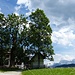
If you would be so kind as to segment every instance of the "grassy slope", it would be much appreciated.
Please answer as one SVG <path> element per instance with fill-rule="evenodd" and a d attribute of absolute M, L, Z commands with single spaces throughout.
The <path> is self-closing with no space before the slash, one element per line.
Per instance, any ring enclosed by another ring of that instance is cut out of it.
<path fill-rule="evenodd" d="M 22 75 L 75 75 L 75 68 L 55 68 L 53 69 L 37 69 L 24 71 L 23 70 Z"/>

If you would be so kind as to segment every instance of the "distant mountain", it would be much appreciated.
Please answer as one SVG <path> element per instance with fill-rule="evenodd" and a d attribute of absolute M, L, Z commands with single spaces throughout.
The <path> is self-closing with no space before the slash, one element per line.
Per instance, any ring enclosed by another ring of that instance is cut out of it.
<path fill-rule="evenodd" d="M 71 64 L 73 62 L 71 61 L 66 60 L 62 60 L 58 63 L 63 64 Z"/>
<path fill-rule="evenodd" d="M 53 67 L 60 66 L 62 64 L 58 63 L 55 63 L 51 66 L 48 67 Z"/>
<path fill-rule="evenodd" d="M 74 59 L 70 62 L 74 64 L 75 63 L 75 59 Z"/>
<path fill-rule="evenodd" d="M 75 67 L 75 64 L 65 64 L 56 66 L 54 67 Z"/>
<path fill-rule="evenodd" d="M 75 67 L 75 59 L 74 59 L 70 61 L 66 60 L 62 60 L 58 63 L 55 63 L 51 66 L 48 67 Z"/>

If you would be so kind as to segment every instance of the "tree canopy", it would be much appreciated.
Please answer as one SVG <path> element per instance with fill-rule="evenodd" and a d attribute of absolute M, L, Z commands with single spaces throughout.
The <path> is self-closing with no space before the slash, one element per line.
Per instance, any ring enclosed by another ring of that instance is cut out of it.
<path fill-rule="evenodd" d="M 10 53 L 10 66 L 11 66 L 15 65 L 15 61 L 18 62 L 24 62 L 26 63 L 28 55 L 38 53 L 38 67 L 40 67 L 40 58 L 39 54 L 41 53 L 44 57 L 45 58 L 52 60 L 53 60 L 53 56 L 54 52 L 51 39 L 52 30 L 49 23 L 50 23 L 49 19 L 46 16 L 43 10 L 37 9 L 36 11 L 31 13 L 27 19 L 24 15 L 20 15 L 18 16 L 14 14 L 8 14 L 8 16 L 4 16 L 4 14 L 0 14 L 0 60 L 3 60 L 1 64 L 0 62 L 0 65 L 4 64 L 5 53 L 11 52 Z M 29 24 L 29 27 L 27 27 L 27 24 Z M 26 62 L 25 60 L 26 58 Z"/>

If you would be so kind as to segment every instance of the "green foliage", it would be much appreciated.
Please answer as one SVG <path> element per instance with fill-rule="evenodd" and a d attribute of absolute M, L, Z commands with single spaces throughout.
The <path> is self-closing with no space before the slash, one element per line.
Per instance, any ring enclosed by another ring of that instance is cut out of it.
<path fill-rule="evenodd" d="M 6 34 L 8 36 L 6 33 L 6 29 L 4 28 L 6 21 L 5 22 L 6 17 L 5 19 L 4 14 L 0 14 L 0 65 L 3 65 L 3 61 L 5 60 L 4 55 L 5 57 L 4 51 L 5 53 L 5 49 L 7 46 L 6 41 L 7 43 Z M 8 37 L 7 36 L 7 38 L 8 38 Z"/>
<path fill-rule="evenodd" d="M 24 29 L 25 30 L 26 28 L 26 23 L 27 23 L 26 19 L 23 15 L 17 16 L 14 14 L 10 14 L 6 17 L 2 14 L 0 14 L 0 58 L 2 63 L 4 64 L 4 62 L 6 62 L 1 60 L 5 57 L 3 56 L 8 53 L 9 51 L 11 55 L 9 56 L 11 56 L 10 61 L 10 65 L 14 65 L 15 61 L 15 59 L 17 59 L 16 62 L 18 59 L 21 63 L 22 59 L 21 58 L 20 59 L 18 53 L 19 55 L 20 53 L 20 57 L 24 57 L 23 54 L 24 56 L 23 51 L 23 45 L 22 47 L 20 46 L 22 43 L 24 39 L 22 39 L 23 35 L 22 37 L 21 33 L 23 30 Z M 19 29 L 22 27 L 23 29 Z M 24 31 L 24 36 L 25 34 L 25 33 Z M 20 41 L 21 39 L 21 43 Z"/>
<path fill-rule="evenodd" d="M 29 17 L 31 21 L 30 26 L 30 42 L 32 45 L 32 47 L 33 45 L 35 49 L 39 49 L 35 51 L 39 52 L 37 53 L 41 52 L 40 53 L 42 52 L 45 56 L 46 58 L 50 58 L 50 55 L 52 58 L 50 59 L 54 58 L 52 56 L 54 54 L 54 50 L 53 50 L 51 38 L 52 30 L 49 24 L 49 20 L 46 16 L 43 10 L 38 9 L 34 12 L 32 12 L 32 13 Z"/>
<path fill-rule="evenodd" d="M 37 9 L 36 11 L 31 13 L 31 14 L 28 18 L 29 21 L 30 19 L 31 23 L 30 23 L 28 28 L 25 26 L 29 23 L 28 22 L 25 16 L 24 15 L 20 15 L 18 16 L 14 14 L 8 14 L 8 16 L 4 16 L 4 14 L 0 14 L 0 57 L 1 61 L 3 58 L 2 64 L 4 64 L 5 53 L 10 52 L 10 57 L 11 55 L 10 62 L 10 66 L 13 66 L 15 63 L 15 58 L 17 63 L 19 61 L 20 63 L 24 61 L 26 58 L 26 63 L 28 60 L 27 56 L 30 54 L 35 54 L 37 52 L 39 53 L 37 54 L 42 53 L 44 57 L 49 59 L 52 60 L 53 60 L 53 56 L 51 56 L 55 53 L 54 52 L 51 39 L 52 30 L 49 24 L 49 20 L 46 16 L 43 10 Z M 40 58 L 41 57 L 38 57 L 38 63 Z"/>
<path fill-rule="evenodd" d="M 24 71 L 23 70 L 22 75 L 75 75 L 75 68 L 56 68 L 52 69 L 40 69 L 30 70 Z"/>

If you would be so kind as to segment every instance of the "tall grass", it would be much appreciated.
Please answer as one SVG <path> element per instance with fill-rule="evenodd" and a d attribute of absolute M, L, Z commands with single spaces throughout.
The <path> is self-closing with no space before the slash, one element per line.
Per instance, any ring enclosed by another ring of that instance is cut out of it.
<path fill-rule="evenodd" d="M 51 68 L 53 69 L 49 68 L 51 69 L 40 69 L 28 70 L 22 72 L 22 75 L 75 75 L 75 68 Z"/>

